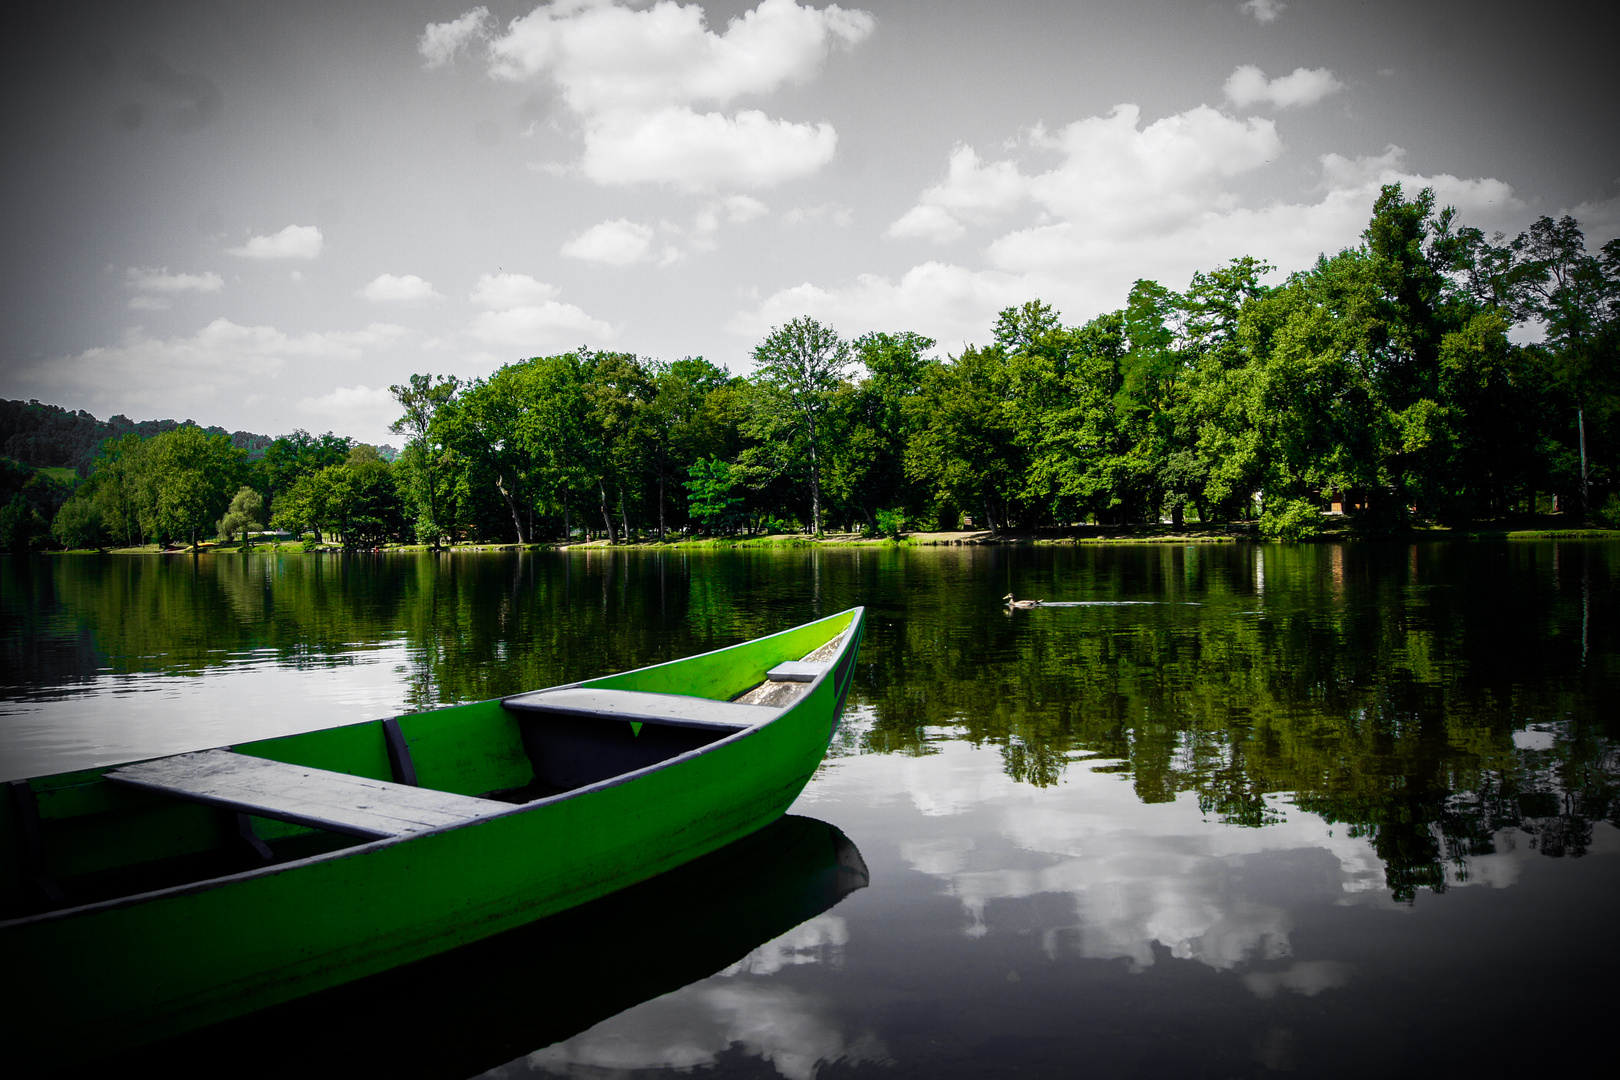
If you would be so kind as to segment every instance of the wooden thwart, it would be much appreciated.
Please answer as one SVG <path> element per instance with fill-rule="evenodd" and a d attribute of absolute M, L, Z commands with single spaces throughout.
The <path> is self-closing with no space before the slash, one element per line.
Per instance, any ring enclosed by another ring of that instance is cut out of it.
<path fill-rule="evenodd" d="M 779 713 L 779 709 L 683 695 L 582 687 L 533 692 L 505 699 L 503 703 L 507 709 L 524 712 L 582 715 L 635 722 L 662 724 L 681 727 L 716 728 L 732 731 L 766 722 Z"/>
<path fill-rule="evenodd" d="M 831 667 L 830 661 L 785 661 L 767 672 L 767 680 L 774 682 L 811 682 Z"/>
<path fill-rule="evenodd" d="M 466 822 L 511 809 L 500 802 L 278 762 L 217 749 L 132 764 L 107 773 L 107 778 L 130 786 L 244 813 L 371 839 L 408 835 Z"/>

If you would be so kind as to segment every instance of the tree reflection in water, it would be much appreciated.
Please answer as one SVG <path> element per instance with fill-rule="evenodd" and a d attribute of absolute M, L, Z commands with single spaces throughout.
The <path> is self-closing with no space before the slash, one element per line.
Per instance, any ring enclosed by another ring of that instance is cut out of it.
<path fill-rule="evenodd" d="M 1365 544 L 1010 548 L 528 552 L 498 554 L 11 559 L 0 563 L 0 653 L 13 741 L 50 749 L 49 727 L 60 716 L 116 725 L 115 695 L 156 679 L 174 701 L 150 727 L 182 743 L 187 725 L 198 725 L 200 745 L 527 690 L 715 648 L 861 602 L 872 612 L 853 700 L 873 717 L 856 739 L 846 733 L 834 753 L 930 753 L 949 740 L 998 748 L 1009 777 L 1041 789 L 1060 784 L 1076 759 L 1106 757 L 1146 804 L 1194 793 L 1205 815 L 1238 827 L 1273 823 L 1271 795 L 1288 792 L 1296 805 L 1371 841 L 1397 898 L 1467 880 L 1470 859 L 1492 853 L 1506 828 L 1545 855 L 1580 855 L 1596 822 L 1614 815 L 1620 773 L 1610 701 L 1616 699 L 1614 573 L 1617 545 L 1591 542 Z M 366 713 L 333 716 L 315 691 L 323 674 L 371 663 L 378 669 L 348 674 L 376 692 L 355 693 Z M 1007 589 L 1079 605 L 1003 614 L 998 599 Z M 306 705 L 270 672 L 303 673 L 312 700 Z"/>
<path fill-rule="evenodd" d="M 868 1071 L 973 1076 L 1006 1062 L 1034 1074 L 1148 1072 L 1228 1076 L 1296 1066 L 1346 1076 L 1391 1059 L 1432 1071 L 1505 1057 L 1515 1017 L 1556 1015 L 1576 1043 L 1605 997 L 1582 989 L 1613 970 L 1614 857 L 1620 852 L 1616 544 L 1597 542 L 1361 544 L 690 551 L 0 560 L 0 757 L 39 773 L 84 765 L 86 755 L 142 756 L 530 689 L 715 648 L 861 603 L 869 613 L 847 719 L 799 807 L 859 837 L 881 883 L 728 968 L 613 1018 L 534 1032 L 532 1042 L 482 1044 L 476 1059 L 506 1074 L 596 1075 L 637 1068 L 801 1077 Z M 1006 592 L 1073 604 L 1006 613 Z M 1350 1030 L 1368 1034 L 1365 1061 L 1345 1049 Z"/>

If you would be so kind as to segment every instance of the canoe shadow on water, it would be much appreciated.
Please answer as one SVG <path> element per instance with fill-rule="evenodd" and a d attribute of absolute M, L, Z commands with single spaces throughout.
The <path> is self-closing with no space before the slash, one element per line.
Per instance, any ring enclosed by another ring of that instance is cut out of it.
<path fill-rule="evenodd" d="M 868 885 L 868 871 L 858 850 L 835 826 L 813 819 L 788 815 L 750 836 L 665 874 L 571 910 L 437 956 L 119 1055 L 118 1072 L 191 1072 L 220 1067 L 232 1076 L 470 1076 L 565 1039 L 640 1003 L 712 975 Z M 104 1075 L 108 1061 L 91 1064 L 75 1075 Z"/>

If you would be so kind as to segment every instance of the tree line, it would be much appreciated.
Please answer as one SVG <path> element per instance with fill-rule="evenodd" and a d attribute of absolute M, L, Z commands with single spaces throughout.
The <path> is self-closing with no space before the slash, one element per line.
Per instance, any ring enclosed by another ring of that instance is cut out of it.
<path fill-rule="evenodd" d="M 1382 190 L 1361 241 L 1274 286 L 1261 283 L 1272 268 L 1248 256 L 1194 276 L 1185 292 L 1138 280 L 1123 307 L 1073 327 L 1038 299 L 1000 313 L 991 343 L 937 360 L 931 340 L 913 333 L 871 332 L 850 341 L 810 318 L 775 328 L 755 350 L 753 376 L 737 379 L 699 358 L 658 365 L 624 353 L 582 351 L 521 361 L 471 383 L 421 376 L 393 389 L 407 412 L 396 429 L 408 439 L 399 464 L 419 536 L 431 542 L 466 533 L 527 541 L 586 529 L 609 538 L 684 528 L 723 531 L 789 525 L 809 530 L 973 524 L 993 529 L 1076 523 L 1255 521 L 1266 536 L 1297 536 L 1315 529 L 1323 503 L 1335 492 L 1371 523 L 1499 517 L 1549 504 L 1589 515 L 1612 497 L 1620 449 L 1620 241 L 1591 254 L 1575 220 L 1543 218 L 1514 239 L 1463 226 L 1425 190 L 1409 198 L 1394 184 Z"/>
<path fill-rule="evenodd" d="M 187 539 L 267 523 L 360 547 L 391 540 L 536 542 L 583 535 L 609 539 L 790 529 L 891 534 L 906 528 L 1022 529 L 1075 523 L 1252 522 L 1268 537 L 1308 536 L 1335 494 L 1367 525 L 1501 517 L 1555 505 L 1587 517 L 1620 517 L 1620 240 L 1589 253 L 1578 221 L 1544 217 L 1513 239 L 1462 225 L 1425 190 L 1410 197 L 1396 184 L 1383 188 L 1361 241 L 1272 286 L 1262 280 L 1273 268 L 1247 255 L 1194 277 L 1183 292 L 1140 279 L 1121 308 L 1072 327 L 1039 299 L 1001 312 L 990 342 L 942 359 L 919 333 L 871 331 L 851 340 L 808 317 L 775 328 L 754 350 L 754 373 L 742 379 L 697 356 L 666 362 L 590 348 L 514 362 L 479 380 L 416 374 L 394 388 L 405 446 L 395 461 L 349 440 L 300 432 L 273 441 L 257 457 L 195 427 L 107 441 L 86 480 L 57 514 L 57 542 Z"/>
<path fill-rule="evenodd" d="M 195 426 L 193 421 L 159 420 L 133 421 L 120 413 L 103 422 L 84 410 L 75 411 L 37 401 L 0 400 L 0 454 L 27 466 L 68 468 L 82 478 L 87 477 L 106 440 L 132 433 L 148 438 L 184 426 Z M 243 431 L 227 432 L 222 428 L 213 426 L 202 429 L 208 434 L 227 434 L 232 445 L 255 457 L 263 452 L 273 440 L 270 436 Z"/>

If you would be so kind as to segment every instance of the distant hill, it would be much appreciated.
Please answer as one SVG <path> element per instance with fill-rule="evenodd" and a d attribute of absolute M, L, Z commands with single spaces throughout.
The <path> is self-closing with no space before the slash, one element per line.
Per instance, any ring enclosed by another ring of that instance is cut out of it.
<path fill-rule="evenodd" d="M 133 432 L 148 438 L 179 427 L 190 425 L 195 421 L 158 420 L 134 421 L 120 414 L 104 422 L 82 410 L 76 412 L 37 401 L 0 400 L 0 454 L 34 468 L 70 468 L 81 477 L 87 476 L 104 440 Z M 227 434 L 234 446 L 247 451 L 250 460 L 259 458 L 274 440 L 271 436 L 242 431 L 228 432 L 217 426 L 203 428 L 208 434 Z"/>

